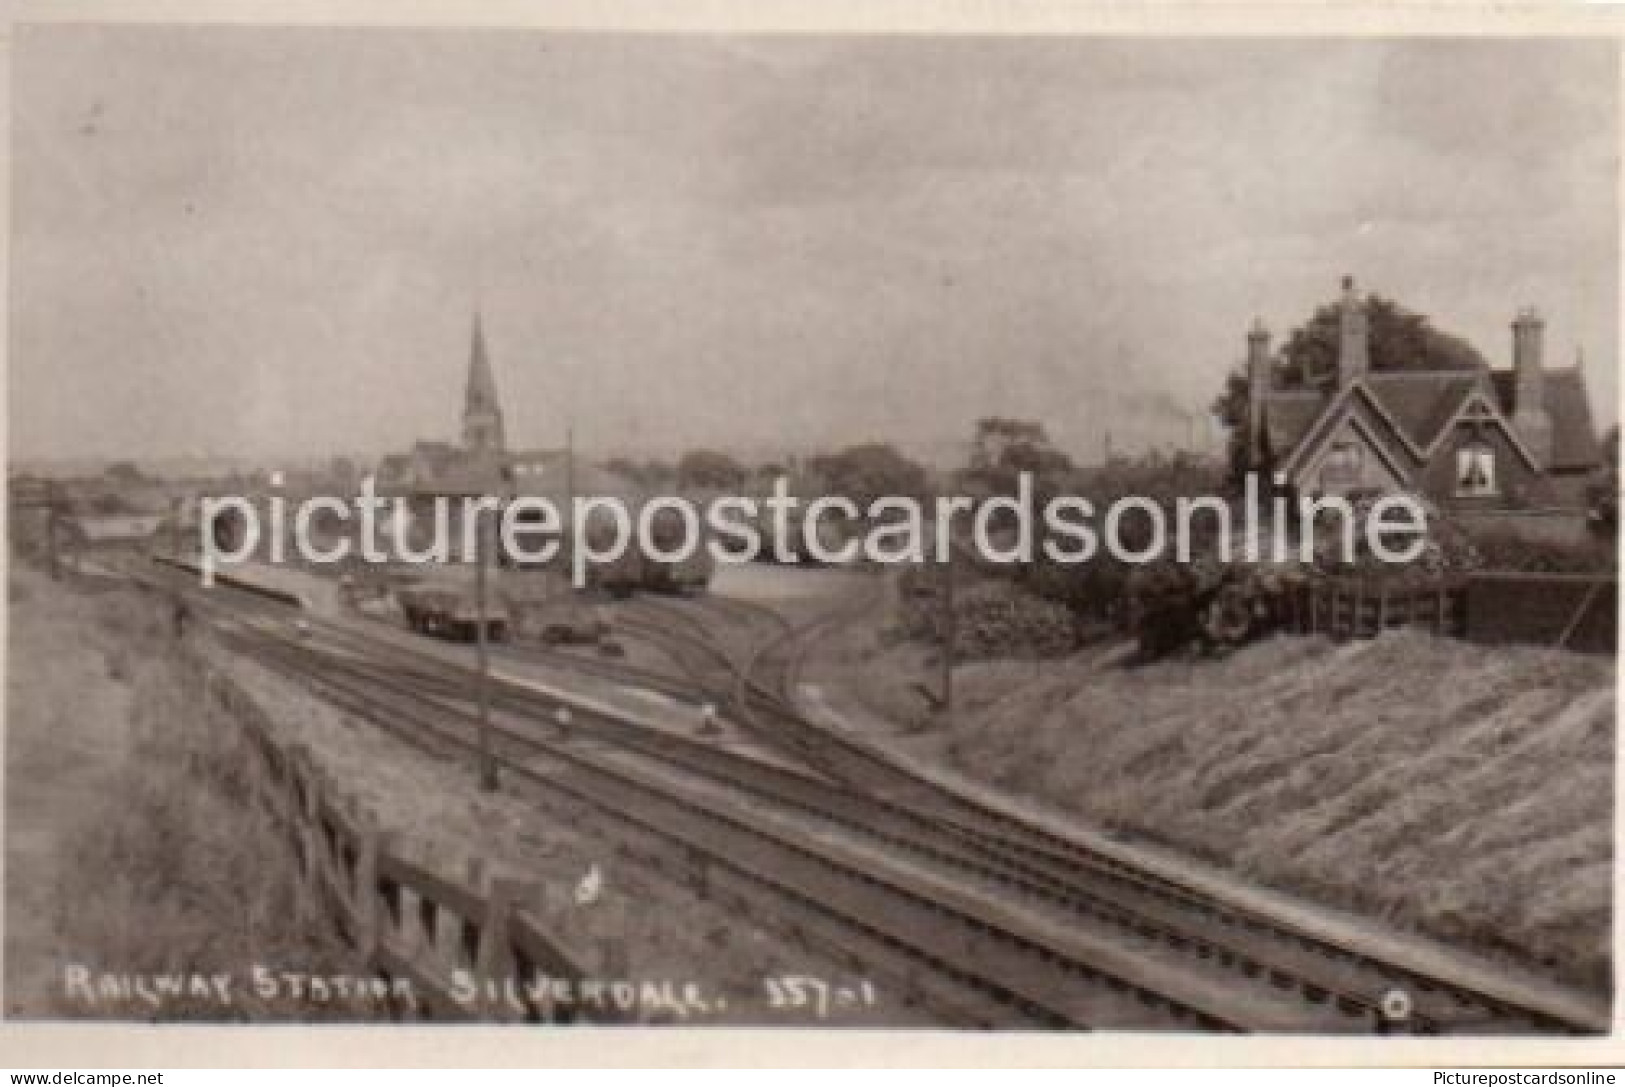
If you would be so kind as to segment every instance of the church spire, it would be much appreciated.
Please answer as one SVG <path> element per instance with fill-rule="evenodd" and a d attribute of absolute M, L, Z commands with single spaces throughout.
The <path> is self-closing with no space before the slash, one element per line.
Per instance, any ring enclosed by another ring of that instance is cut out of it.
<path fill-rule="evenodd" d="M 463 445 L 468 452 L 497 453 L 505 449 L 502 413 L 488 356 L 480 313 L 477 309 L 474 314 L 470 362 L 466 387 L 463 420 Z"/>

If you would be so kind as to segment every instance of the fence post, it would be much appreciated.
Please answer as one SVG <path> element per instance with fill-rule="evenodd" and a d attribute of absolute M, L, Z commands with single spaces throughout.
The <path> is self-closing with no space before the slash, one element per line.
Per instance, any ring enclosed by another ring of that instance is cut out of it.
<path fill-rule="evenodd" d="M 306 895 L 302 899 L 302 909 L 308 911 L 308 917 L 313 920 L 319 917 L 325 908 L 326 851 L 320 827 L 321 787 L 309 749 L 301 744 L 295 750 L 295 762 L 293 778 L 303 786 L 303 808 L 295 808 L 300 835 L 304 843 Z"/>
<path fill-rule="evenodd" d="M 484 918 L 460 917 L 456 950 L 461 962 L 471 967 L 477 966 L 482 936 L 480 927 Z M 485 885 L 485 864 L 480 856 L 470 856 L 465 863 L 466 885 L 476 890 Z"/>
<path fill-rule="evenodd" d="M 1386 582 L 1379 582 L 1378 597 L 1377 626 L 1377 634 L 1381 635 L 1387 628 L 1389 615 L 1389 596 Z"/>
<path fill-rule="evenodd" d="M 381 938 L 380 903 L 377 879 L 379 856 L 386 851 L 392 835 L 371 826 L 361 827 L 358 822 L 359 843 L 355 876 L 351 891 L 353 911 L 356 921 L 356 946 L 364 967 L 372 967 Z"/>
<path fill-rule="evenodd" d="M 486 893 L 484 914 L 474 965 L 476 977 L 499 985 L 513 973 L 514 955 L 509 931 L 519 887 L 515 880 L 496 878 L 490 881 Z M 500 1007 L 499 1017 L 508 1018 L 514 1013 L 505 1001 Z"/>
<path fill-rule="evenodd" d="M 412 946 L 414 951 L 426 952 L 432 956 L 438 955 L 441 941 L 440 909 L 438 903 L 432 898 L 418 893 L 416 897 L 416 922 L 417 938 Z"/>

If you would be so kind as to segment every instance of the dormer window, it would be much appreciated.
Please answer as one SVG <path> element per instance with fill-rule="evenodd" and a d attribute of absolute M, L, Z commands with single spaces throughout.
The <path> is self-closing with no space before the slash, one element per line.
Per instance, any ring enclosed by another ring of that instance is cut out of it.
<path fill-rule="evenodd" d="M 1486 497 L 1498 495 L 1498 489 L 1494 451 L 1483 441 L 1476 441 L 1460 448 L 1456 455 L 1456 494 L 1460 497 Z"/>

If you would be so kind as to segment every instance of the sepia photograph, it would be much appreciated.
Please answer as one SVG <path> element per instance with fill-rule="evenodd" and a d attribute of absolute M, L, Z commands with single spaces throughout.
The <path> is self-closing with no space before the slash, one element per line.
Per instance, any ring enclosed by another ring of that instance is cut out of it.
<path fill-rule="evenodd" d="M 1608 37 L 872 33 L 46 22 L 10 27 L 3 1015 L 7 1023 L 364 1025 L 381 1037 L 421 1024 L 822 1031 L 1123 1033 L 1343 1038 L 1606 1038 L 1613 1027 L 1620 284 L 1620 44 Z"/>

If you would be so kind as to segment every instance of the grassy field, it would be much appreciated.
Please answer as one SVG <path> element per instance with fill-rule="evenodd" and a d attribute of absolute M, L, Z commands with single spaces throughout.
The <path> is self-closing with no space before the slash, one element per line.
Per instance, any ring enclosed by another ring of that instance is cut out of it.
<path fill-rule="evenodd" d="M 1042 799 L 1090 821 L 1197 855 L 1261 882 L 1526 963 L 1571 982 L 1602 987 L 1610 970 L 1615 671 L 1612 660 L 1536 649 L 1487 649 L 1406 631 L 1339 647 L 1321 639 L 1279 639 L 1248 648 L 1222 661 L 1173 661 L 1131 669 L 1098 652 L 1055 662 L 1006 662 L 962 666 L 958 671 L 958 712 L 951 727 L 931 726 L 910 683 L 934 680 L 927 652 L 870 630 L 850 633 L 822 678 L 896 723 L 894 742 L 1020 794 Z"/>
<path fill-rule="evenodd" d="M 245 805 L 243 742 L 236 724 L 204 709 L 197 664 L 175 643 L 165 608 L 126 589 L 84 594 L 29 571 L 13 569 L 10 575 L 6 778 L 6 1012 L 15 1017 L 95 1017 L 157 1019 L 308 1019 L 368 1017 L 377 1009 L 345 1001 L 261 1000 L 243 980 L 255 963 L 321 975 L 344 974 L 352 964 L 325 925 L 297 922 L 292 859 L 274 828 L 254 817 Z M 160 1004 L 124 997 L 89 999 L 67 979 L 76 968 L 122 976 L 230 974 L 236 979 L 229 1002 L 200 995 L 168 997 Z"/>

